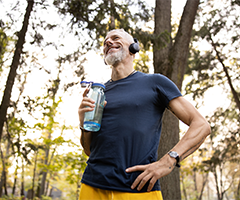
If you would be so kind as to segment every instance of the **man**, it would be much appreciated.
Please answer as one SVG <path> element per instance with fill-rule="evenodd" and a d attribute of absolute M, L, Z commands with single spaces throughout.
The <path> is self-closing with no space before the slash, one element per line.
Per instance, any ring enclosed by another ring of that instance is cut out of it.
<path fill-rule="evenodd" d="M 179 166 L 179 162 L 195 151 L 203 142 L 210 133 L 210 127 L 208 123 L 190 103 L 182 97 L 180 92 L 174 83 L 164 76 L 159 74 L 145 74 L 140 72 L 136 72 L 133 67 L 133 61 L 137 52 L 128 47 L 136 44 L 133 38 L 123 30 L 118 29 L 109 32 L 105 38 L 103 51 L 105 63 L 112 66 L 112 70 L 111 79 L 105 84 L 106 88 L 105 91 L 106 99 L 101 128 L 99 132 L 89 132 L 83 129 L 83 125 L 84 113 L 94 109 L 94 101 L 87 97 L 88 89 L 85 90 L 78 112 L 82 132 L 80 140 L 85 152 L 89 157 L 87 166 L 83 175 L 80 195 L 80 199 L 162 199 L 159 181 L 158 179 L 170 173 L 175 166 Z M 184 136 L 167 154 L 157 161 L 157 152 L 161 130 L 161 121 L 163 113 L 166 108 L 170 109 L 179 119 L 190 127 Z"/>

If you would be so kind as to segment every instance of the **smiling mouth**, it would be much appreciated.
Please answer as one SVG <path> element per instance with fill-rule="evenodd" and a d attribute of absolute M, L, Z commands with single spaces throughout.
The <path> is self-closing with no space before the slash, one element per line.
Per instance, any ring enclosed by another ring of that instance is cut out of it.
<path fill-rule="evenodd" d="M 110 50 L 115 49 L 119 49 L 121 47 L 119 46 L 111 46 L 113 47 L 109 47 L 106 52 L 106 56 L 108 54 Z"/>

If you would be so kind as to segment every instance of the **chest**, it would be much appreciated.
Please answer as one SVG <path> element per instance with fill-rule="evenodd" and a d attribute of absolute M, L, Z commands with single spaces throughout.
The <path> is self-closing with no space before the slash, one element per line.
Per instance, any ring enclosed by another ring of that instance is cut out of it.
<path fill-rule="evenodd" d="M 137 84 L 138 83 L 133 83 L 131 84 L 116 84 L 113 86 L 108 88 L 105 92 L 107 104 L 105 108 L 107 111 L 111 110 L 111 112 L 136 111 L 152 110 L 156 110 L 157 108 L 158 112 L 163 106 L 161 103 L 161 100 L 158 93 L 153 87 L 145 85 Z"/>

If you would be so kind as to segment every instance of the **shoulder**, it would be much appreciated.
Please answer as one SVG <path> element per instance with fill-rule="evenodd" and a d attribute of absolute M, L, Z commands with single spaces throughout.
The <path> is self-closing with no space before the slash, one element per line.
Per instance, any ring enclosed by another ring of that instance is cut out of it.
<path fill-rule="evenodd" d="M 173 81 L 169 79 L 169 78 L 164 75 L 160 74 L 152 74 L 152 79 L 157 82 L 161 82 L 163 84 L 169 83 L 173 83 Z"/>
<path fill-rule="evenodd" d="M 137 74 L 142 77 L 158 81 L 161 80 L 166 81 L 170 81 L 171 83 L 171 80 L 167 77 L 161 74 L 157 73 L 152 74 L 148 74 L 141 72 L 138 71 Z"/>
<path fill-rule="evenodd" d="M 161 74 L 156 73 L 154 74 L 148 74 L 138 71 L 136 72 L 138 73 L 136 73 L 138 77 L 139 79 L 139 77 L 154 81 L 158 81 L 162 80 L 171 81 L 170 79 L 165 76 Z"/>
<path fill-rule="evenodd" d="M 138 73 L 141 73 L 141 76 L 156 86 L 161 87 L 177 87 L 173 81 L 164 75 L 158 73 L 152 74 L 145 74 L 141 72 Z"/>

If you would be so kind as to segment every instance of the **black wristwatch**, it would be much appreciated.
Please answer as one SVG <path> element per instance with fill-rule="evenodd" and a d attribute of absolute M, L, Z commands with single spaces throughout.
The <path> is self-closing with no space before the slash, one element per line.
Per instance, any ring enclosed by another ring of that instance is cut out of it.
<path fill-rule="evenodd" d="M 179 167 L 180 167 L 179 162 L 180 159 L 178 153 L 174 151 L 169 151 L 168 153 L 170 157 L 175 158 L 177 162 L 176 161 L 176 166 Z"/>

